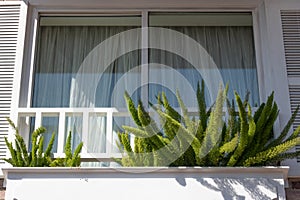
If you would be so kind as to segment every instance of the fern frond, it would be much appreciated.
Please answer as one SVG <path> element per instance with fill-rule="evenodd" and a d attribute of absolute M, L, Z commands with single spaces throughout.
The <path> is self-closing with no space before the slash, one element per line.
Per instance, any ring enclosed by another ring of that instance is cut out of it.
<path fill-rule="evenodd" d="M 138 128 L 136 128 L 128 126 L 122 126 L 122 128 L 126 131 L 131 133 L 137 137 L 146 138 L 151 136 L 145 131 Z"/>
<path fill-rule="evenodd" d="M 44 162 L 42 161 L 44 161 L 43 156 L 43 150 L 44 138 L 42 135 L 39 139 L 38 145 L 37 162 L 37 166 L 43 166 Z"/>
<path fill-rule="evenodd" d="M 18 129 L 12 120 L 8 117 L 6 117 L 6 119 L 10 126 L 14 129 L 16 134 L 19 134 L 19 130 Z"/>
<path fill-rule="evenodd" d="M 230 141 L 226 143 L 222 146 L 220 148 L 220 153 L 232 153 L 236 148 L 239 140 L 238 140 L 239 138 L 237 133 L 231 140 L 232 141 Z"/>
<path fill-rule="evenodd" d="M 19 145 L 15 139 L 16 157 L 17 155 L 17 166 L 20 167 L 24 166 L 24 161 L 22 155 L 21 149 Z"/>
<path fill-rule="evenodd" d="M 17 141 L 20 147 L 22 154 L 23 159 L 24 157 L 24 164 L 25 166 L 29 166 L 30 162 L 28 154 L 27 147 L 24 141 L 24 140 L 21 135 L 17 134 L 14 136 L 16 137 L 16 141 Z"/>
<path fill-rule="evenodd" d="M 182 114 L 183 114 L 184 122 L 184 123 L 189 131 L 193 131 L 192 126 L 192 121 L 188 115 L 188 111 L 182 100 L 180 96 L 179 91 L 176 91 L 176 94 L 177 100 L 180 106 Z"/>
<path fill-rule="evenodd" d="M 288 141 L 298 137 L 299 135 L 300 130 L 300 126 L 296 128 L 296 130 L 285 140 Z"/>
<path fill-rule="evenodd" d="M 165 94 L 166 93 L 162 93 L 163 103 L 163 105 L 166 111 L 166 115 L 167 114 L 177 121 L 180 122 L 181 122 L 182 117 L 176 110 L 171 107 L 169 103 Z"/>
<path fill-rule="evenodd" d="M 295 120 L 298 112 L 299 110 L 299 104 L 296 109 L 293 113 L 291 117 L 287 123 L 279 136 L 269 144 L 266 147 L 266 149 L 276 146 L 283 142 L 283 141 L 286 137 L 289 132 L 289 131 Z"/>
<path fill-rule="evenodd" d="M 229 166 L 233 166 L 237 163 L 244 151 L 248 143 L 248 137 L 249 125 L 247 119 L 247 113 L 244 106 L 242 101 L 241 100 L 239 95 L 235 92 L 236 101 L 239 109 L 239 115 L 241 122 L 240 138 L 239 143 L 236 149 L 233 154 L 230 158 L 227 164 Z"/>
<path fill-rule="evenodd" d="M 50 157 L 51 152 L 54 144 L 55 138 L 55 133 L 53 132 L 47 147 L 44 154 L 44 157 Z"/>
<path fill-rule="evenodd" d="M 281 144 L 271 148 L 262 152 L 257 153 L 256 155 L 245 160 L 243 164 L 245 166 L 251 166 L 256 165 L 261 163 L 266 162 L 269 160 L 271 160 L 282 153 L 283 153 L 290 149 L 296 145 L 300 144 L 300 137 L 293 139 L 285 142 Z"/>
<path fill-rule="evenodd" d="M 279 112 L 278 108 L 276 103 L 274 102 L 273 106 L 267 121 L 264 127 L 264 129 L 261 133 L 262 135 L 261 140 L 260 147 L 259 151 L 260 150 L 266 149 L 265 148 L 267 144 L 273 137 L 273 126 L 278 116 Z"/>
<path fill-rule="evenodd" d="M 128 110 L 130 113 L 133 120 L 136 124 L 138 126 L 142 126 L 142 125 L 139 119 L 137 109 L 135 107 L 134 103 L 127 92 L 125 92 L 125 96 L 124 96 L 125 98 Z"/>
<path fill-rule="evenodd" d="M 72 158 L 72 149 L 71 145 L 72 147 L 71 143 L 72 139 L 71 131 L 70 131 L 67 137 L 67 138 L 64 150 L 65 152 L 65 159 L 67 160 L 71 160 Z"/>
<path fill-rule="evenodd" d="M 122 134 L 121 137 L 121 141 L 124 147 L 124 148 L 128 154 L 128 152 L 133 152 L 133 151 L 130 144 L 129 135 L 128 133 L 124 133 L 126 134 Z"/>
<path fill-rule="evenodd" d="M 4 137 L 6 145 L 7 146 L 11 156 L 11 159 L 7 159 L 11 161 L 9 163 L 13 165 L 13 166 L 17 166 L 17 157 L 15 149 L 14 150 L 12 142 L 9 142 L 7 138 L 8 137 Z"/>
<path fill-rule="evenodd" d="M 200 150 L 200 157 L 203 157 L 210 153 L 212 154 L 217 152 L 211 152 L 214 146 L 218 143 L 222 133 L 223 123 L 223 105 L 225 98 L 225 91 L 220 88 L 219 92 L 218 93 L 215 105 L 212 110 L 210 114 L 210 116 L 206 131 L 205 132 L 205 136 L 202 143 Z"/>
<path fill-rule="evenodd" d="M 297 157 L 300 156 L 300 151 L 295 151 L 297 152 L 292 152 L 282 153 L 276 156 L 272 159 L 268 160 L 268 163 L 273 164 L 276 162 L 277 163 L 284 160 L 288 159 L 292 159 Z"/>
<path fill-rule="evenodd" d="M 196 91 L 197 97 L 198 106 L 200 121 L 201 119 L 201 125 L 204 130 L 206 129 L 208 117 L 209 117 L 208 113 L 206 111 L 207 107 L 205 99 L 205 87 L 204 80 L 202 80 L 201 87 L 201 89 L 199 83 L 197 85 L 197 93 Z"/>
<path fill-rule="evenodd" d="M 79 143 L 79 144 L 75 150 L 72 157 L 71 163 L 71 167 L 76 167 L 80 166 L 80 158 L 81 160 L 80 155 L 80 153 L 82 149 L 83 145 L 83 142 Z"/>

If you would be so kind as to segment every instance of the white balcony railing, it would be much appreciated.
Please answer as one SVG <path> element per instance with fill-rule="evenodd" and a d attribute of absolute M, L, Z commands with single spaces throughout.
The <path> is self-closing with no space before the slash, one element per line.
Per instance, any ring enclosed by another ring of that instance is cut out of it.
<path fill-rule="evenodd" d="M 120 112 L 114 108 L 19 108 L 17 112 L 18 119 L 17 123 L 21 134 L 27 142 L 29 141 L 30 123 L 34 124 L 34 129 L 44 125 L 42 122 L 44 117 L 58 117 L 58 123 L 57 144 L 57 152 L 53 154 L 56 157 L 64 157 L 64 146 L 66 138 L 66 118 L 70 116 L 81 116 L 82 122 L 82 133 L 81 138 L 84 144 L 81 155 L 82 161 L 101 161 L 105 162 L 108 161 L 112 161 L 112 158 L 120 158 L 121 154 L 112 150 L 117 146 L 115 146 L 113 126 L 113 117 L 127 117 L 130 115 L 126 112 Z M 96 153 L 88 151 L 88 147 L 87 147 L 89 136 L 88 138 L 89 128 L 89 118 L 94 115 L 106 117 L 105 129 L 106 133 L 105 132 L 106 137 L 105 152 L 103 153 Z M 30 120 L 30 116 L 32 120 Z"/>
<path fill-rule="evenodd" d="M 25 141 L 29 142 L 30 131 L 46 125 L 43 124 L 43 118 L 48 117 L 54 117 L 58 118 L 57 131 L 57 150 L 54 154 L 54 157 L 64 157 L 64 146 L 66 138 L 66 131 L 67 123 L 66 119 L 69 117 L 80 116 L 81 122 L 81 139 L 84 144 L 81 155 L 82 161 L 88 162 L 97 161 L 106 162 L 113 161 L 112 157 L 113 158 L 121 158 L 122 154 L 117 152 L 116 141 L 116 131 L 113 129 L 115 120 L 114 117 L 125 117 L 129 119 L 130 114 L 126 111 L 120 111 L 115 108 L 108 108 L 18 108 L 17 113 L 17 125 L 19 129 L 20 134 L 23 136 Z M 106 117 L 105 130 L 105 134 L 106 138 L 105 145 L 105 151 L 102 153 L 91 152 L 88 145 L 89 143 L 89 133 L 94 134 L 90 132 L 91 125 L 89 121 L 90 117 L 95 115 L 97 116 Z M 197 116 L 198 112 L 196 108 L 190 108 L 188 113 L 192 116 Z M 150 111 L 150 115 L 155 116 L 153 111 Z M 125 124 L 118 124 L 119 127 Z M 180 108 L 176 108 L 179 112 Z"/>

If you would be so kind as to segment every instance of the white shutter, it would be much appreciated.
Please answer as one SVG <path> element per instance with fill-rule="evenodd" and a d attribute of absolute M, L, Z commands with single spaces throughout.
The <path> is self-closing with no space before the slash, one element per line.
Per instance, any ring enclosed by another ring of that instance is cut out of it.
<path fill-rule="evenodd" d="M 13 94 L 19 94 L 19 91 L 13 91 L 18 87 L 15 85 L 19 84 L 22 64 L 23 47 L 24 41 L 25 28 L 26 12 L 27 6 L 21 1 L 6 1 L 4 2 L 0 2 L 0 158 L 4 158 L 6 155 L 6 146 L 4 141 L 4 137 L 8 135 L 9 126 L 5 118 L 11 116 L 11 112 L 13 108 L 18 105 L 15 105 L 19 98 Z M 3 161 L 0 161 L 0 164 L 3 164 Z"/>
<path fill-rule="evenodd" d="M 287 74 L 289 82 L 289 90 L 291 107 L 291 111 L 294 112 L 297 106 L 300 105 L 300 10 L 281 10 L 281 16 L 283 36 L 284 46 L 286 65 Z M 294 129 L 300 125 L 300 113 L 298 113 L 295 122 L 293 126 Z M 297 146 L 296 149 L 300 151 L 300 146 Z M 300 162 L 300 158 L 298 158 L 296 162 Z"/>
<path fill-rule="evenodd" d="M 290 10 L 286 11 L 281 11 L 282 26 L 283 30 L 283 34 L 285 53 L 286 63 L 287 73 L 289 77 L 299 77 L 300 79 L 300 10 L 296 11 L 293 11 Z"/>
<path fill-rule="evenodd" d="M 300 85 L 289 85 L 290 101 L 291 105 L 291 109 L 292 113 L 296 110 L 297 106 L 300 105 Z M 295 121 L 293 125 L 293 129 L 295 130 L 299 125 L 300 127 L 300 114 L 298 113 L 296 117 Z M 300 150 L 300 145 L 296 146 L 296 150 Z M 297 160 L 298 163 L 300 163 L 300 157 L 298 157 Z"/>

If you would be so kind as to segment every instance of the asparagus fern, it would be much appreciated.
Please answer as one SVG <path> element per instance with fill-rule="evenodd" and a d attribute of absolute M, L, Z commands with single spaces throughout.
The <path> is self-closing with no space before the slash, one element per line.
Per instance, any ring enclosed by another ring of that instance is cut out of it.
<path fill-rule="evenodd" d="M 55 133 L 53 133 L 44 152 L 44 138 L 43 134 L 47 131 L 43 126 L 33 131 L 31 138 L 31 145 L 32 147 L 30 152 L 28 152 L 26 144 L 23 138 L 19 133 L 18 129 L 12 121 L 8 117 L 7 120 L 15 132 L 15 141 L 14 139 L 15 144 L 13 146 L 13 143 L 8 141 L 8 140 L 5 136 L 5 142 L 8 149 L 10 153 L 11 157 L 3 159 L 5 161 L 16 167 L 39 167 L 60 166 L 65 167 L 80 166 L 80 152 L 82 148 L 83 144 L 82 142 L 79 144 L 73 154 L 71 148 L 71 132 L 68 136 L 67 142 L 65 147 L 66 157 L 64 158 L 53 158 L 53 154 L 51 152 L 54 144 L 55 138 Z"/>
<path fill-rule="evenodd" d="M 207 111 L 207 107 L 204 96 L 205 92 L 204 82 L 202 82 L 201 87 L 198 85 L 197 93 L 198 109 L 198 116 L 191 118 L 188 111 L 178 92 L 176 96 L 182 113 L 171 107 L 164 93 L 157 95 L 158 106 L 151 105 L 160 118 L 160 126 L 156 122 L 145 110 L 141 103 L 135 108 L 134 103 L 127 93 L 125 95 L 128 109 L 137 127 L 123 126 L 125 133 L 119 133 L 119 139 L 118 143 L 120 148 L 124 153 L 123 157 L 119 162 L 124 166 L 237 166 L 258 166 L 270 164 L 275 165 L 282 160 L 293 158 L 300 155 L 300 151 L 293 152 L 289 152 L 294 146 L 300 144 L 300 140 L 298 136 L 300 128 L 297 128 L 293 133 L 288 136 L 289 131 L 295 119 L 299 108 L 293 113 L 291 118 L 278 137 L 274 137 L 273 126 L 278 117 L 279 111 L 277 104 L 274 101 L 274 92 L 269 96 L 266 103 L 262 103 L 254 113 L 248 101 L 249 95 L 248 93 L 243 101 L 237 92 L 235 92 L 235 101 L 230 102 L 227 97 L 227 92 L 228 88 L 219 90 L 218 96 L 213 107 Z M 135 135 L 134 146 L 131 146 L 130 139 L 130 135 Z M 224 112 L 223 106 L 226 101 L 227 107 Z M 235 110 L 235 105 L 237 105 L 238 111 Z M 162 130 L 156 128 L 162 126 Z"/>

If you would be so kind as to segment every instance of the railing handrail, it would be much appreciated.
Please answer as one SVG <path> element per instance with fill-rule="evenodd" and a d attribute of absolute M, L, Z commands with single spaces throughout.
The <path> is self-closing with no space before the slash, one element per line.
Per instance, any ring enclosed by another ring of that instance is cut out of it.
<path fill-rule="evenodd" d="M 58 152 L 54 153 L 55 157 L 62 157 L 64 154 L 65 129 L 66 125 L 66 117 L 77 115 L 82 116 L 82 140 L 84 144 L 82 151 L 81 157 L 83 161 L 94 161 L 96 160 L 101 161 L 105 161 L 112 160 L 112 157 L 120 157 L 121 155 L 112 152 L 113 146 L 113 116 L 129 116 L 127 112 L 120 112 L 115 108 L 111 107 L 103 108 L 65 108 L 61 107 L 49 108 L 38 107 L 38 108 L 17 108 L 18 118 L 18 125 L 20 118 L 25 117 L 35 117 L 35 129 L 42 126 L 42 118 L 52 116 L 58 117 L 58 122 L 57 147 L 57 151 Z M 106 134 L 106 149 L 105 153 L 98 153 L 88 152 L 87 147 L 88 142 L 89 124 L 89 117 L 93 115 L 94 114 L 106 117 L 106 128 L 105 126 Z M 27 129 L 25 127 L 29 135 L 29 120 L 26 125 Z"/>
<path fill-rule="evenodd" d="M 91 161 L 92 160 L 108 160 L 117 155 L 112 152 L 114 146 L 113 135 L 113 117 L 130 117 L 130 112 L 121 110 L 114 107 L 88 108 L 77 107 L 73 108 L 65 107 L 29 107 L 31 108 L 26 107 L 26 108 L 17 108 L 18 118 L 18 122 L 21 117 L 35 117 L 35 129 L 42 126 L 42 117 L 49 117 L 53 116 L 58 117 L 59 121 L 58 123 L 57 150 L 56 156 L 63 155 L 65 138 L 66 117 L 78 116 L 82 116 L 82 140 L 85 146 L 82 151 L 82 159 Z M 105 153 L 88 153 L 87 146 L 88 142 L 89 124 L 89 117 L 93 114 L 97 114 L 95 115 L 106 117 L 106 149 Z M 190 108 L 188 112 L 192 115 L 197 115 L 198 113 L 195 108 Z M 153 111 L 149 112 L 153 114 Z M 120 154 L 117 156 L 120 157 Z M 29 129 L 28 132 L 29 135 Z"/>

